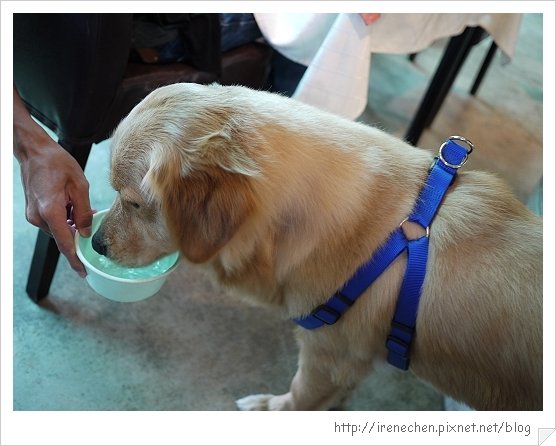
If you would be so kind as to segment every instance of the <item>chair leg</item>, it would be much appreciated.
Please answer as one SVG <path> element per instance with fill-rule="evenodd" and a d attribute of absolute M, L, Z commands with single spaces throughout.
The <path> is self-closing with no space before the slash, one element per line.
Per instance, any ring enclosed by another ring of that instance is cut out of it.
<path fill-rule="evenodd" d="M 469 30 L 452 66 L 450 71 L 447 73 L 446 80 L 443 84 L 429 113 L 428 118 L 425 124 L 425 128 L 429 128 L 442 105 L 451 88 L 451 87 L 463 65 L 472 47 L 479 43 L 483 37 L 488 34 L 480 27 L 475 27 L 469 29 Z"/>
<path fill-rule="evenodd" d="M 477 38 L 483 34 L 483 30 L 478 27 L 473 28 L 468 28 L 461 34 L 451 38 L 437 69 L 422 100 L 406 134 L 405 139 L 411 144 L 416 145 L 425 128 L 431 124 L 440 108 L 464 62 L 472 46 L 477 42 Z"/>
<path fill-rule="evenodd" d="M 56 268 L 60 253 L 54 239 L 44 232 L 39 230 L 36 241 L 35 248 L 29 272 L 26 291 L 29 296 L 34 302 L 38 302 L 48 295 L 50 287 Z M 84 170 L 91 148 L 92 144 L 74 145 L 59 141 L 59 144 L 75 157 L 79 164 Z"/>
<path fill-rule="evenodd" d="M 44 232 L 39 230 L 36 241 L 35 248 L 28 277 L 26 289 L 28 295 L 34 302 L 38 302 L 48 294 L 49 290 L 60 254 L 54 239 Z"/>
<path fill-rule="evenodd" d="M 484 59 L 479 72 L 478 73 L 476 78 L 470 91 L 470 95 L 475 96 L 475 95 L 490 64 L 498 47 L 496 43 L 493 41 Z"/>

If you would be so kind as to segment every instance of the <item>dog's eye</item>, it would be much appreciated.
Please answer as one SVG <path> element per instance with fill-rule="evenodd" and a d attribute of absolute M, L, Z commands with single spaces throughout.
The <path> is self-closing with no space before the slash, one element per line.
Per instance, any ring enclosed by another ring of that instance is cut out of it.
<path fill-rule="evenodd" d="M 134 208 L 137 209 L 141 208 L 140 207 L 140 205 L 136 202 L 129 201 L 128 204 Z"/>

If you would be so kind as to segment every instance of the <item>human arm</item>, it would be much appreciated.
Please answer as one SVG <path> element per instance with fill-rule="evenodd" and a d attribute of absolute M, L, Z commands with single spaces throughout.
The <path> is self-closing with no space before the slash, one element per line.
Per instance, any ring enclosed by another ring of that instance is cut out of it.
<path fill-rule="evenodd" d="M 86 274 L 84 267 L 76 255 L 73 237 L 76 228 L 85 236 L 90 236 L 93 212 L 90 206 L 89 195 L 89 185 L 80 166 L 74 158 L 51 138 L 32 118 L 14 86 L 14 149 L 14 155 L 20 164 L 22 181 L 26 200 L 25 216 L 29 222 L 52 235 L 60 251 L 68 260 L 72 268 L 84 278 Z"/>

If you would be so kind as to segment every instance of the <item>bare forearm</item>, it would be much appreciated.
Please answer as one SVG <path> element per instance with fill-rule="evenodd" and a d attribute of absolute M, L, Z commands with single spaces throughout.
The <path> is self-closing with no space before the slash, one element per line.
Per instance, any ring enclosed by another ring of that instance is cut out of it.
<path fill-rule="evenodd" d="M 34 121 L 14 86 L 13 90 L 14 94 L 13 117 L 13 124 L 14 140 L 13 153 L 17 160 L 21 163 L 27 160 L 37 148 L 44 146 L 50 138 L 46 132 Z"/>
<path fill-rule="evenodd" d="M 50 137 L 38 123 L 34 121 L 14 86 L 14 143 L 13 152 L 21 167 L 21 177 L 26 199 L 26 217 L 29 222 L 45 231 L 53 236 L 61 253 L 67 257 L 73 269 L 84 276 L 85 270 L 75 253 L 73 235 L 76 229 L 80 230 L 85 237 L 90 235 L 93 211 L 90 206 L 88 189 L 89 185 L 80 166 L 73 157 Z M 70 213 L 68 220 L 68 209 Z"/>

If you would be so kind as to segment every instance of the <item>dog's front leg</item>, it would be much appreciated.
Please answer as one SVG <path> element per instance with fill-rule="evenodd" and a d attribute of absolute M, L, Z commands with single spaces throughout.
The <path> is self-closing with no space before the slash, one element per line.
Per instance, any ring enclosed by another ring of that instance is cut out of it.
<path fill-rule="evenodd" d="M 339 386 L 334 385 L 328 380 L 329 385 L 324 384 L 326 380 L 322 376 L 316 379 L 321 385 L 316 385 L 303 369 L 298 369 L 291 385 L 290 391 L 285 394 L 276 396 L 271 394 L 250 395 L 235 402 L 240 410 L 327 410 L 339 404 L 345 399 L 344 394 L 348 394 L 350 389 L 344 389 Z"/>
<path fill-rule="evenodd" d="M 299 367 L 293 379 L 288 393 L 276 396 L 270 394 L 250 395 L 235 402 L 240 410 L 326 410 L 339 407 L 359 383 L 362 378 L 369 370 L 368 362 L 363 363 L 360 358 L 355 359 L 344 351 L 332 351 L 312 342 L 305 342 L 302 338 Z"/>

